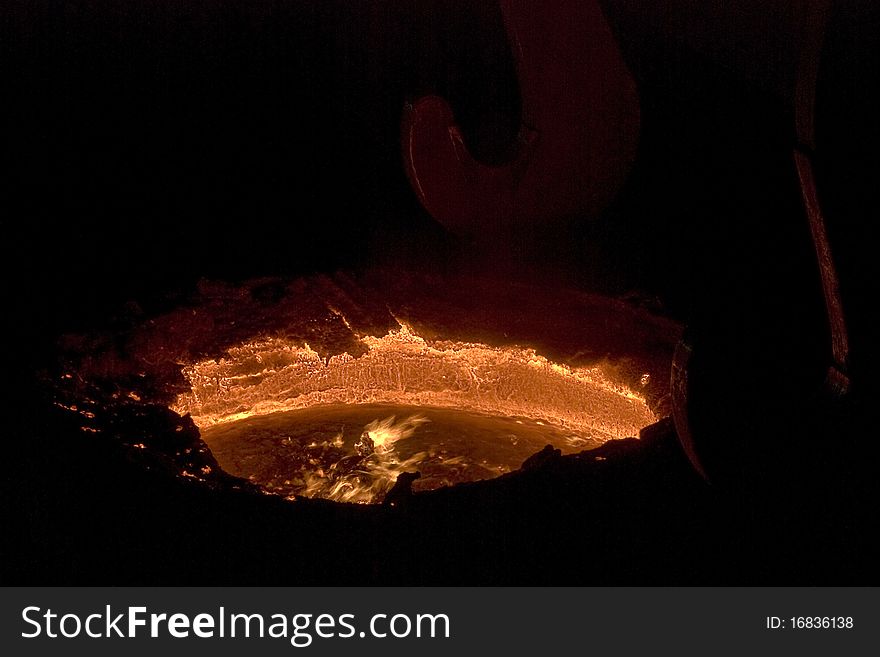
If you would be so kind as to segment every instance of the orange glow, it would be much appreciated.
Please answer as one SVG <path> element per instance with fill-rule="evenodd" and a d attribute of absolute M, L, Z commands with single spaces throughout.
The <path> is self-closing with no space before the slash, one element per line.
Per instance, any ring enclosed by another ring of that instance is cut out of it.
<path fill-rule="evenodd" d="M 638 436 L 639 430 L 657 420 L 643 397 L 613 380 L 613 366 L 607 363 L 584 369 L 555 363 L 526 347 L 495 347 L 478 343 L 423 339 L 409 326 L 399 321 L 400 327 L 381 337 L 361 336 L 362 353 L 356 357 L 347 353 L 323 359 L 308 345 L 275 336 L 248 342 L 228 350 L 226 357 L 202 361 L 183 367 L 192 391 L 179 396 L 171 408 L 180 414 L 189 413 L 224 469 L 262 485 L 264 491 L 293 499 L 302 496 L 368 504 L 385 498 L 402 473 L 420 472 L 422 476 L 411 485 L 419 491 L 497 476 L 517 469 L 523 460 L 549 443 L 569 454 L 613 439 Z"/>
<path fill-rule="evenodd" d="M 342 277 L 339 282 L 322 279 L 287 283 L 279 300 L 263 299 L 260 281 L 240 287 L 205 287 L 203 299 L 136 326 L 124 335 L 68 336 L 69 351 L 57 393 L 57 404 L 77 417 L 85 432 L 97 432 L 174 466 L 179 476 L 231 485 L 225 475 L 252 482 L 262 493 L 289 499 L 312 497 L 345 502 L 403 504 L 408 495 L 511 474 L 548 445 L 563 455 L 593 449 L 612 439 L 634 437 L 668 411 L 662 376 L 681 326 L 624 302 L 584 294 L 466 280 L 458 282 L 403 278 L 384 283 L 381 295 Z"/>
<path fill-rule="evenodd" d="M 381 337 L 365 336 L 359 339 L 367 351 L 357 358 L 346 353 L 324 360 L 308 346 L 275 337 L 245 343 L 228 351 L 228 357 L 186 365 L 184 372 L 193 390 L 178 397 L 172 409 L 181 414 L 189 413 L 200 429 L 251 417 L 327 404 L 365 404 L 388 403 L 411 406 L 463 409 L 502 417 L 521 417 L 544 422 L 582 434 L 600 443 L 610 439 L 637 436 L 640 429 L 657 420 L 641 395 L 614 382 L 608 374 L 611 365 L 580 368 L 554 363 L 526 347 L 495 347 L 476 343 L 445 341 L 426 341 L 405 324 Z"/>
<path fill-rule="evenodd" d="M 178 397 L 172 409 L 181 414 L 190 414 L 223 467 L 262 485 L 265 491 L 291 498 L 302 496 L 366 503 L 382 500 L 402 473 L 418 471 L 424 475 L 412 485 L 418 491 L 495 476 L 516 469 L 525 457 L 549 442 L 569 453 L 596 446 L 610 439 L 638 436 L 639 430 L 657 420 L 642 396 L 613 381 L 613 366 L 607 363 L 584 369 L 555 363 L 526 347 L 495 347 L 478 343 L 425 339 L 399 320 L 400 327 L 381 337 L 360 336 L 363 353 L 356 357 L 347 353 L 323 359 L 311 347 L 277 336 L 244 343 L 227 351 L 226 357 L 201 361 L 183 368 L 192 390 Z M 341 428 L 334 436 L 318 428 L 317 417 L 341 419 L 339 408 L 359 408 L 358 417 L 373 413 L 373 421 L 361 421 L 360 438 L 345 439 Z M 299 427 L 311 427 L 311 438 L 264 441 L 257 456 L 250 435 L 285 436 L 289 413 L 298 413 Z M 462 437 L 492 423 L 495 438 L 469 439 Z M 269 415 L 279 420 L 254 427 L 253 421 Z"/>

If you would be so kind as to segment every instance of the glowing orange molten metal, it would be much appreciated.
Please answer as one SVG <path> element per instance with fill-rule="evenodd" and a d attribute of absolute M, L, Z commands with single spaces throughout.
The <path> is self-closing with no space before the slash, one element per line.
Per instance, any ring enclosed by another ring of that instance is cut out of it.
<path fill-rule="evenodd" d="M 356 358 L 346 353 L 324 360 L 307 345 L 294 344 L 282 338 L 268 338 L 242 344 L 228 351 L 228 357 L 203 361 L 185 367 L 184 372 L 192 386 L 191 392 L 179 396 L 172 410 L 191 414 L 198 427 L 205 428 L 250 417 L 329 404 L 384 404 L 461 409 L 505 417 L 521 417 L 542 421 L 588 437 L 597 442 L 639 435 L 639 430 L 657 420 L 642 396 L 612 381 L 610 365 L 576 368 L 554 363 L 527 347 L 495 347 L 476 343 L 445 341 L 426 341 L 401 322 L 401 328 L 381 337 L 366 336 L 359 339 L 367 351 Z"/>

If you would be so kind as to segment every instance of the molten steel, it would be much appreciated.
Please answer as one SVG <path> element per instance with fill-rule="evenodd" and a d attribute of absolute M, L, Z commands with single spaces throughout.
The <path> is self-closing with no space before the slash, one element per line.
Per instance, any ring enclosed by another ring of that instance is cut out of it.
<path fill-rule="evenodd" d="M 179 396 L 172 410 L 191 415 L 224 469 L 262 484 L 264 490 L 291 498 L 307 496 L 350 502 L 373 502 L 385 497 L 396 482 L 405 481 L 418 491 L 493 477 L 514 470 L 529 456 L 549 443 L 567 453 L 596 446 L 610 439 L 634 436 L 656 419 L 642 396 L 612 381 L 610 365 L 579 369 L 554 363 L 530 349 L 451 341 L 426 341 L 403 323 L 383 337 L 362 336 L 363 353 L 356 357 L 347 353 L 323 359 L 308 346 L 277 337 L 248 342 L 229 350 L 227 357 L 195 363 L 183 369 L 192 391 Z"/>

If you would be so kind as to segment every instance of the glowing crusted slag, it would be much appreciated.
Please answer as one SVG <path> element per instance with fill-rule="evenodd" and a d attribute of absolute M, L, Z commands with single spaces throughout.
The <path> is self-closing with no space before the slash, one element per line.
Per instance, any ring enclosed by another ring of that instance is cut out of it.
<path fill-rule="evenodd" d="M 404 324 L 382 337 L 366 336 L 360 339 L 367 352 L 355 358 L 346 353 L 324 360 L 307 345 L 294 344 L 282 338 L 269 338 L 245 343 L 228 351 L 228 357 L 203 361 L 185 367 L 184 372 L 192 387 L 192 392 L 179 396 L 173 408 L 178 414 L 190 413 L 198 426 L 204 428 L 256 416 L 329 404 L 386 404 L 461 409 L 507 417 L 522 417 L 543 421 L 589 436 L 596 441 L 633 436 L 656 419 L 641 396 L 609 380 L 601 367 L 575 368 L 551 362 L 530 348 L 490 346 L 476 343 L 425 340 Z"/>

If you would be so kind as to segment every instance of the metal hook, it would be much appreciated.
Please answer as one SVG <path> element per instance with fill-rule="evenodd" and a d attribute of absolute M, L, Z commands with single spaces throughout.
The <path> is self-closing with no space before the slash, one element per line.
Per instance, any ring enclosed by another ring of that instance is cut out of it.
<path fill-rule="evenodd" d="M 617 194 L 635 157 L 640 122 L 637 88 L 623 61 L 610 28 L 597 1 L 557 0 L 538 2 L 526 0 L 500 0 L 504 24 L 516 65 L 522 100 L 522 124 L 511 161 L 495 166 L 478 162 L 469 151 L 448 102 L 437 96 L 423 97 L 405 109 L 402 130 L 403 156 L 408 177 L 420 200 L 433 217 L 452 230 L 464 234 L 497 234 L 509 227 L 597 213 Z"/>

